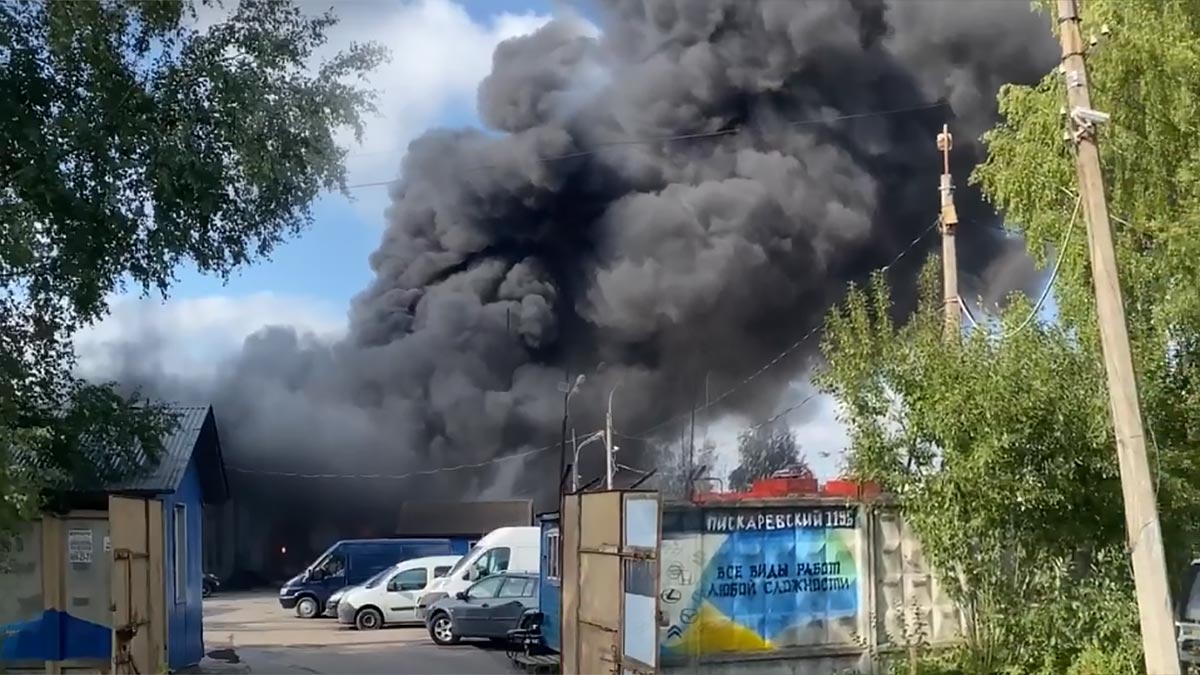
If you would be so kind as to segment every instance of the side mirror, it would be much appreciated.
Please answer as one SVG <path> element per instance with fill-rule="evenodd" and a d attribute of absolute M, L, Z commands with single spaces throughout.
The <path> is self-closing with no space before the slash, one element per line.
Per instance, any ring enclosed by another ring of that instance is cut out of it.
<path fill-rule="evenodd" d="M 478 568 L 471 567 L 467 572 L 466 580 L 472 581 L 477 581 L 480 577 L 480 572 Z"/>
<path fill-rule="evenodd" d="M 310 571 L 309 575 L 309 579 L 313 581 L 320 581 L 325 579 L 327 575 L 324 569 L 315 569 Z"/>
<path fill-rule="evenodd" d="M 468 595 L 467 591 L 460 591 L 456 594 L 456 598 L 459 600 L 465 601 L 469 599 L 469 595 Z"/>

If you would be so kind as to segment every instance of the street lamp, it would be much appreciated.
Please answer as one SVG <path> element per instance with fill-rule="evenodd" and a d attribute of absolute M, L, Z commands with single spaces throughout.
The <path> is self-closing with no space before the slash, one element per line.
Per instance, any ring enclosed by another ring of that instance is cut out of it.
<path fill-rule="evenodd" d="M 569 406 L 571 397 L 578 392 L 585 379 L 585 375 L 580 373 L 572 384 L 565 380 L 559 384 L 559 390 L 564 393 L 564 405 L 562 421 L 560 455 L 560 495 L 561 493 L 566 471 L 565 462 L 567 454 L 567 433 L 569 413 Z"/>
<path fill-rule="evenodd" d="M 601 440 L 604 436 L 604 432 L 598 431 L 591 434 L 581 442 L 574 446 L 574 454 L 572 492 L 578 491 L 579 487 L 579 458 L 582 448 L 595 441 Z"/>

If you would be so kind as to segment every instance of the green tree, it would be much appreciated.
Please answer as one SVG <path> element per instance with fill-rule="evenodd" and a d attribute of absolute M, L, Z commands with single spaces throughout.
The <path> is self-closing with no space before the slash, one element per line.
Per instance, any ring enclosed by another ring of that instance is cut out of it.
<path fill-rule="evenodd" d="M 923 553 L 968 614 L 970 647 L 963 656 L 977 673 L 1063 673 L 1096 638 L 1126 663 L 1136 664 L 1136 617 L 1132 611 L 1119 483 L 1108 423 L 1103 370 L 1065 326 L 1032 324 L 1015 331 L 1032 308 L 1018 297 L 1000 317 L 1006 339 L 978 330 L 961 344 L 945 341 L 938 263 L 930 263 L 922 274 L 919 308 L 904 326 L 893 323 L 888 284 L 879 276 L 868 290 L 852 289 L 844 306 L 829 316 L 823 347 L 828 363 L 816 380 L 819 387 L 836 398 L 851 439 L 848 474 L 879 482 L 900 497 L 905 517 L 921 542 Z"/>
<path fill-rule="evenodd" d="M 929 557 L 974 616 L 969 662 L 980 672 L 1136 673 L 1141 668 L 1114 444 L 1094 310 L 1094 296 L 1083 226 L 1068 240 L 1076 189 L 1071 143 L 1064 140 L 1064 78 L 1052 71 L 1036 87 L 1006 86 L 999 95 L 1002 122 L 984 137 L 990 156 L 971 176 L 1042 263 L 1050 250 L 1064 258 L 1054 289 L 1059 314 L 1053 326 L 1022 325 L 1030 307 L 1021 300 L 1000 314 L 1000 331 L 977 331 L 962 345 L 947 344 L 942 337 L 935 270 L 927 271 L 918 313 L 904 327 L 891 323 L 886 284 L 852 292 L 847 305 L 830 316 L 822 388 L 839 398 L 852 438 L 851 469 L 902 494 L 905 512 Z M 1200 314 L 1200 237 L 1196 233 L 1200 188 L 1200 134 L 1196 134 L 1194 104 L 1200 90 L 1200 4 L 1186 0 L 1090 0 L 1082 4 L 1085 33 L 1097 38 L 1088 55 L 1094 107 L 1112 115 L 1100 129 L 1100 143 L 1115 226 L 1117 252 L 1170 569 L 1176 575 L 1194 551 L 1200 520 L 1198 481 Z M 1036 1 L 1053 27 L 1053 1 Z"/>
<path fill-rule="evenodd" d="M 766 424 L 744 431 L 739 435 L 738 456 L 738 465 L 729 474 L 730 490 L 744 490 L 749 488 L 755 480 L 769 477 L 776 472 L 785 469 L 795 469 L 810 476 L 813 474 L 800 454 L 800 449 L 792 432 L 782 424 Z"/>
<path fill-rule="evenodd" d="M 1194 109 L 1200 87 L 1200 4 L 1186 0 L 1091 0 L 1081 4 L 1084 32 L 1098 39 L 1087 55 L 1094 108 L 1111 114 L 1111 122 L 1100 126 L 1100 146 L 1114 224 L 1114 237 L 1139 389 L 1158 490 L 1170 574 L 1181 574 L 1200 537 L 1200 493 L 1194 487 L 1200 468 L 1200 295 L 1194 290 L 1200 275 L 1200 139 Z M 1036 87 L 1005 86 L 999 97 L 1004 121 L 985 136 L 990 158 L 971 177 L 1008 219 L 1025 233 L 1032 255 L 1045 257 L 1044 241 L 1061 250 L 1076 187 L 1071 144 L 1061 141 L 1066 122 L 1061 112 L 1065 96 L 1063 77 L 1052 72 Z M 1100 352 L 1086 239 L 1077 235 L 1069 245 L 1055 288 L 1060 321 L 1073 332 L 1077 347 L 1099 366 Z M 1053 3 L 1043 0 L 1038 4 L 1049 14 Z"/>
<path fill-rule="evenodd" d="M 662 494 L 668 498 L 683 499 L 687 497 L 687 483 L 689 474 L 704 469 L 697 477 L 695 488 L 699 490 L 709 488 L 708 482 L 703 479 L 712 475 L 717 460 L 715 443 L 708 439 L 697 441 L 693 454 L 689 452 L 690 440 L 682 440 L 677 443 L 663 443 L 654 448 L 657 469 L 655 477 L 655 483 Z"/>
<path fill-rule="evenodd" d="M 20 0 L 0 6 L 0 279 L 0 474 L 0 532 L 34 508 L 39 487 L 87 476 L 103 480 L 112 467 L 130 465 L 89 455 L 88 447 L 103 447 L 108 453 L 156 454 L 162 433 L 174 422 L 159 405 L 118 396 L 109 388 L 80 382 L 72 376 L 74 332 L 106 315 L 110 296 L 129 287 L 166 293 L 182 263 L 222 277 L 264 255 L 311 222 L 310 204 L 323 190 L 345 189 L 344 152 L 334 140 L 342 128 L 361 133 L 361 115 L 371 109 L 371 95 L 356 81 L 384 57 L 379 47 L 358 44 L 315 65 L 314 57 L 334 19 L 331 14 L 308 18 L 286 0 L 242 2 L 228 19 L 202 32 L 195 30 L 195 7 L 185 0 Z"/>

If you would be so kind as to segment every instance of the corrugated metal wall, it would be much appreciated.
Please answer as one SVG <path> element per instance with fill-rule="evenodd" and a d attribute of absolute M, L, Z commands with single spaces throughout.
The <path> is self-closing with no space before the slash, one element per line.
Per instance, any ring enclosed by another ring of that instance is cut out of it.
<path fill-rule="evenodd" d="M 15 542 L 7 567 L 0 575 L 0 662 L 6 670 L 44 671 L 47 661 L 66 672 L 76 670 L 94 672 L 107 671 L 111 654 L 111 598 L 110 594 L 111 560 L 108 518 L 104 511 L 75 511 L 62 518 L 48 516 L 25 526 Z"/>
<path fill-rule="evenodd" d="M 709 506 L 673 505 L 664 512 L 660 603 L 668 623 L 659 630 L 664 667 L 689 672 L 722 672 L 736 664 L 740 673 L 751 667 L 755 672 L 826 673 L 870 666 L 864 657 L 870 648 L 883 648 L 903 642 L 903 612 L 908 612 L 908 623 L 923 622 L 935 642 L 954 640 L 960 628 L 960 614 L 933 578 L 920 555 L 920 546 L 895 510 L 812 498 Z"/>

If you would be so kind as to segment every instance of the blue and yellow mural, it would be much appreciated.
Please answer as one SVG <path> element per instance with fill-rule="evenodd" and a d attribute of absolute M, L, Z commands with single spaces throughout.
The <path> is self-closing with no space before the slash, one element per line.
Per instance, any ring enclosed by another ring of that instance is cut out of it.
<path fill-rule="evenodd" d="M 664 657 L 697 654 L 770 651 L 789 647 L 832 643 L 832 625 L 855 621 L 859 610 L 859 580 L 855 554 L 858 544 L 856 506 L 802 506 L 778 508 L 730 508 L 697 510 L 673 520 L 665 515 L 659 603 L 668 621 L 660 638 Z"/>

